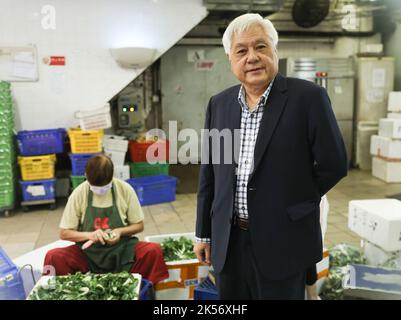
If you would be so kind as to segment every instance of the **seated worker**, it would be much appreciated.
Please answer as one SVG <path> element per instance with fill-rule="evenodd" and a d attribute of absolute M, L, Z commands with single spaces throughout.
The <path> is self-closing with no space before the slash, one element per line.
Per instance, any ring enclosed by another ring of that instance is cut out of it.
<path fill-rule="evenodd" d="M 144 230 L 143 220 L 144 216 L 134 189 L 127 183 L 113 177 L 114 166 L 111 160 L 103 155 L 97 155 L 90 158 L 85 169 L 87 180 L 77 187 L 72 193 L 69 198 L 60 223 L 60 239 L 76 242 L 76 244 L 67 247 L 50 250 L 45 257 L 44 265 L 54 267 L 57 275 L 63 275 L 72 274 L 78 271 L 84 273 L 90 271 L 94 273 L 102 273 L 127 271 L 133 273 L 138 273 L 155 284 L 169 277 L 160 244 L 139 241 L 134 235 Z M 47 266 L 44 270 L 50 270 Z"/>

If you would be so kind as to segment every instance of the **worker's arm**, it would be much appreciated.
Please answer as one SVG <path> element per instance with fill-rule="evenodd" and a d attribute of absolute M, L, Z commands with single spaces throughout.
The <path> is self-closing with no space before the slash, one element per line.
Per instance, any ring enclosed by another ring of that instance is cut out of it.
<path fill-rule="evenodd" d="M 144 225 L 142 221 L 141 222 L 133 224 L 130 225 L 125 227 L 114 229 L 113 232 L 117 232 L 121 235 L 119 236 L 131 236 L 141 232 L 144 230 Z"/>
<path fill-rule="evenodd" d="M 105 241 L 106 237 L 104 232 L 100 229 L 97 230 L 92 232 L 82 232 L 74 230 L 64 229 L 60 229 L 60 239 L 75 242 L 84 242 L 90 240 L 91 240 L 95 243 L 100 242 L 105 245 Z"/>

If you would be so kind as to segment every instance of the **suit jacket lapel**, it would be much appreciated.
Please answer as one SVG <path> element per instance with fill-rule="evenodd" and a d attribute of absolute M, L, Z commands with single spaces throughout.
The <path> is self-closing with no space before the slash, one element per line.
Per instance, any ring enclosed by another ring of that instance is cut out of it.
<path fill-rule="evenodd" d="M 236 94 L 230 102 L 229 102 L 227 115 L 229 120 L 230 128 L 229 128 L 232 134 L 232 174 L 233 190 L 235 193 L 236 177 L 236 170 L 238 162 L 239 155 L 240 141 L 240 137 L 239 132 L 241 124 L 241 116 L 242 110 L 240 105 L 238 101 L 238 94 L 240 86 L 238 86 L 238 91 L 236 90 Z M 235 132 L 239 133 L 238 134 L 238 138 L 235 137 Z"/>
<path fill-rule="evenodd" d="M 286 91 L 286 81 L 284 77 L 279 74 L 278 73 L 275 79 L 270 93 L 266 103 L 260 126 L 254 151 L 254 164 L 252 172 L 249 177 L 249 181 L 251 179 L 255 171 L 260 163 L 262 157 L 267 147 L 268 146 L 281 115 L 285 107 L 285 104 L 287 100 L 287 96 L 284 92 Z"/>

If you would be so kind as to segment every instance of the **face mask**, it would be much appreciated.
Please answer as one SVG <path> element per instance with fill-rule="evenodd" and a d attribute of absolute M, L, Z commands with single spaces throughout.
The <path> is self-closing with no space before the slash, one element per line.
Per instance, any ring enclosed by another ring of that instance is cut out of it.
<path fill-rule="evenodd" d="M 107 193 L 112 187 L 112 182 L 110 182 L 110 183 L 104 186 L 94 186 L 90 185 L 90 190 L 94 193 L 98 195 L 103 195 Z"/>

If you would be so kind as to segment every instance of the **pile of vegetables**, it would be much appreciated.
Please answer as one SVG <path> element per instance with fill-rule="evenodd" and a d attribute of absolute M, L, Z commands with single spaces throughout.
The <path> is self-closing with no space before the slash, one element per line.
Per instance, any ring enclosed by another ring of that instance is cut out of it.
<path fill-rule="evenodd" d="M 347 266 L 349 264 L 365 264 L 366 260 L 359 249 L 353 246 L 346 244 L 339 244 L 330 249 L 329 248 L 330 260 L 330 266 L 328 278 L 325 282 L 322 290 L 322 294 L 325 299 L 332 300 L 337 300 L 343 298 L 343 282 L 344 276 L 348 273 Z"/>
<path fill-rule="evenodd" d="M 194 246 L 191 240 L 182 236 L 176 240 L 170 237 L 163 241 L 161 244 L 162 249 L 164 254 L 164 258 L 166 262 L 181 260 L 188 260 L 197 258 L 193 250 Z"/>
<path fill-rule="evenodd" d="M 73 275 L 56 277 L 50 279 L 47 285 L 39 287 L 32 292 L 29 297 L 30 300 L 133 300 L 137 298 L 137 288 L 140 284 L 138 279 L 134 277 L 131 273 L 125 272 L 114 274 L 93 274 L 89 273 L 83 274 L 79 272 Z"/>

